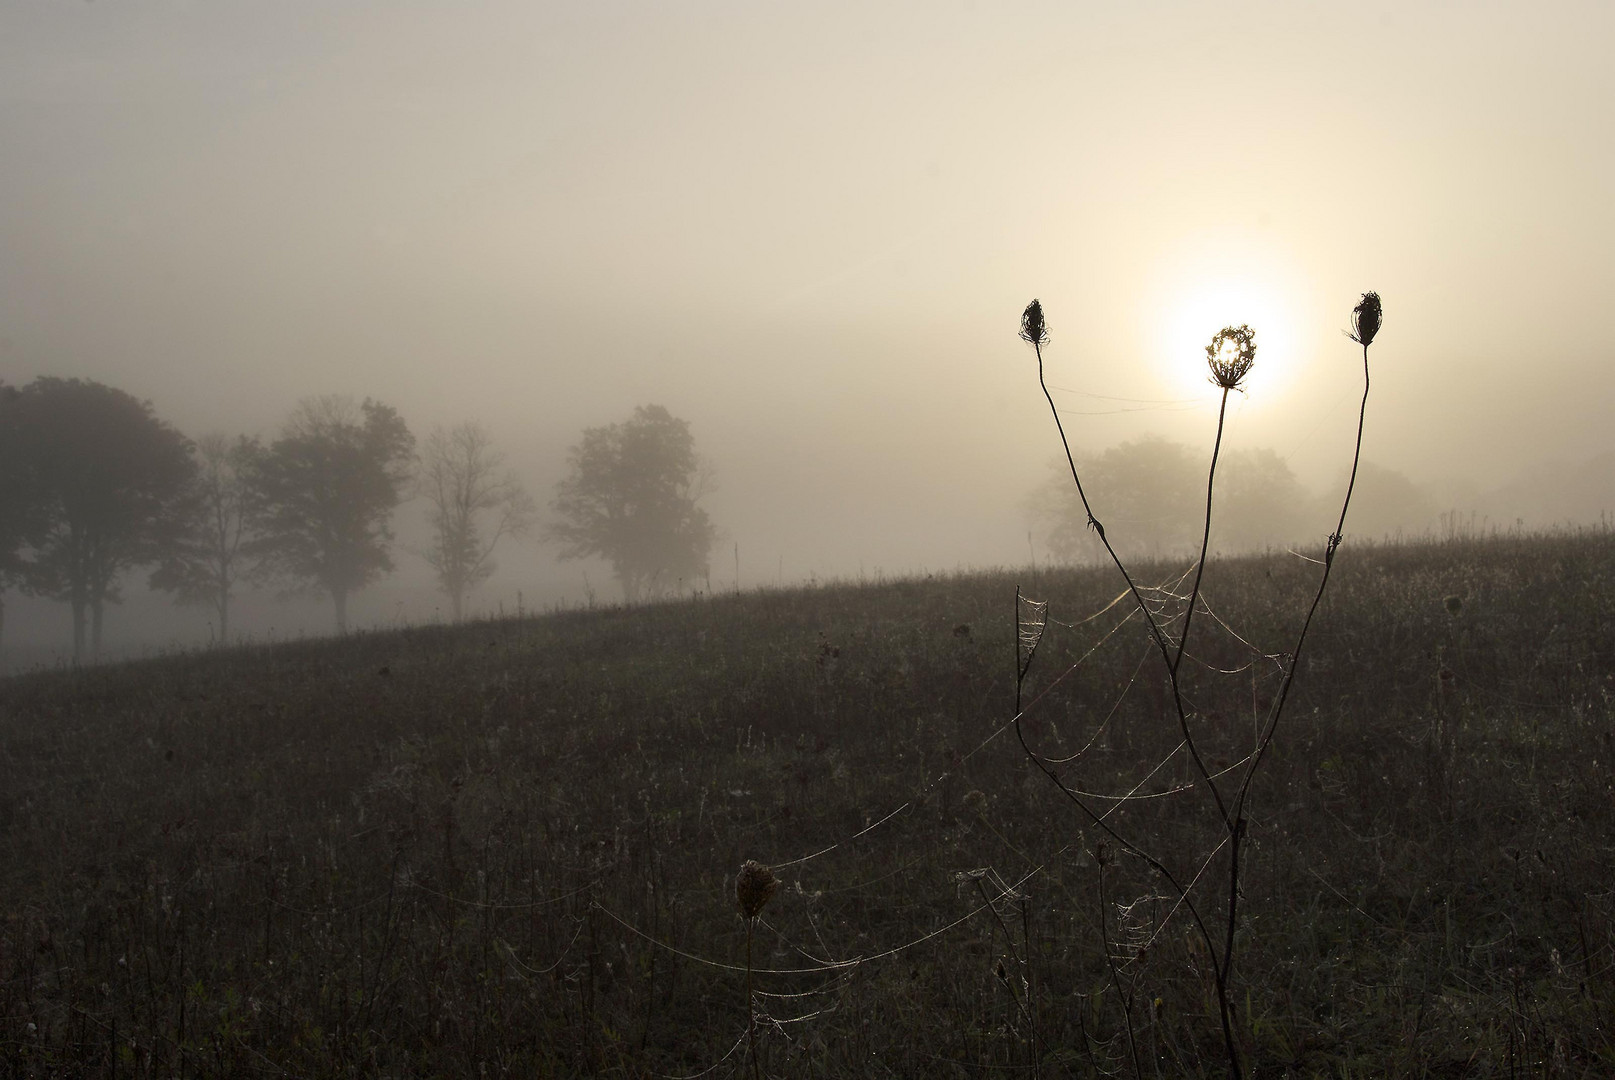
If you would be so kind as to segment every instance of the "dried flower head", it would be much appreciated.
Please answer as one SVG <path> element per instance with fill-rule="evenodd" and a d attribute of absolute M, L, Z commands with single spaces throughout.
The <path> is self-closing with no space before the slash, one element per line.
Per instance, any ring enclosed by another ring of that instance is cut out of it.
<path fill-rule="evenodd" d="M 972 789 L 963 796 L 963 805 L 968 811 L 978 816 L 985 815 L 987 808 L 987 799 L 984 793 L 978 789 Z"/>
<path fill-rule="evenodd" d="M 1383 314 L 1381 300 L 1378 293 L 1370 291 L 1363 294 L 1360 301 L 1353 310 L 1351 339 L 1366 347 L 1372 343 L 1382 324 Z"/>
<path fill-rule="evenodd" d="M 1225 390 L 1237 389 L 1254 364 L 1256 348 L 1254 331 L 1246 324 L 1235 327 L 1226 327 L 1216 333 L 1206 348 L 1206 354 L 1213 384 Z"/>
<path fill-rule="evenodd" d="M 776 893 L 780 883 L 769 868 L 753 860 L 747 860 L 743 865 L 736 879 L 736 899 L 740 913 L 748 920 L 758 917 L 763 909 Z"/>
<path fill-rule="evenodd" d="M 1454 594 L 1445 597 L 1444 602 L 1444 606 L 1449 615 L 1455 617 L 1462 613 L 1464 603 L 1462 597 L 1458 595 Z"/>
<path fill-rule="evenodd" d="M 1024 309 L 1019 337 L 1036 346 L 1047 343 L 1049 339 L 1046 329 L 1043 311 L 1039 300 L 1035 299 Z"/>

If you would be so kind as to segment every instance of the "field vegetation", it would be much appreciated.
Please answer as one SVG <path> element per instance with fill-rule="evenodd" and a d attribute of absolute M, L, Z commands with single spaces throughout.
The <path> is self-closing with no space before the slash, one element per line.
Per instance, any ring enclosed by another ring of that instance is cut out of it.
<path fill-rule="evenodd" d="M 13 678 L 0 683 L 0 1055 L 8 1075 L 461 1075 L 775 1076 L 1187 1075 L 1225 1069 L 1217 1004 L 1200 947 L 1148 868 L 1100 842 L 1015 740 L 1016 586 L 1050 604 L 1042 646 L 1025 684 L 1027 738 L 1082 791 L 1120 796 L 1110 821 L 1172 858 L 1205 847 L 1203 804 L 1173 747 L 1177 728 L 1143 628 L 1118 599 L 1115 575 L 1095 569 L 966 575 L 788 590 L 261 647 Z M 1604 1076 L 1615 1067 L 1615 537 L 1600 531 L 1343 548 L 1285 718 L 1250 804 L 1236 985 L 1240 1052 L 1256 1076 Z M 1205 604 L 1261 654 L 1288 646 L 1317 571 L 1290 552 L 1211 562 Z M 1262 662 L 1193 685 L 1198 712 L 1245 740 L 1277 677 Z M 770 867 L 782 884 L 755 925 L 751 1002 L 734 875 L 748 858 Z M 1237 669 L 1246 646 L 1208 631 L 1196 662 Z M 1139 581 L 1172 586 L 1184 565 L 1140 565 Z"/>

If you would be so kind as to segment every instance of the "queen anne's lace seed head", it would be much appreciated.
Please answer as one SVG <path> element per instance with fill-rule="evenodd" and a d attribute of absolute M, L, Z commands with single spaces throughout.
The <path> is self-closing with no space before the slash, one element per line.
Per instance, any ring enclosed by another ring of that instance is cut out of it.
<path fill-rule="evenodd" d="M 1254 364 L 1256 348 L 1254 331 L 1246 324 L 1235 327 L 1226 327 L 1216 333 L 1206 348 L 1207 359 L 1213 384 L 1225 390 L 1237 389 Z"/>
<path fill-rule="evenodd" d="M 1024 310 L 1021 322 L 1020 337 L 1038 347 L 1049 340 L 1045 324 L 1043 310 L 1039 300 L 1034 299 Z"/>
<path fill-rule="evenodd" d="M 1366 347 L 1372 343 L 1382 324 L 1383 316 L 1381 299 L 1378 293 L 1370 291 L 1363 294 L 1360 301 L 1353 310 L 1351 338 Z"/>
<path fill-rule="evenodd" d="M 736 879 L 736 897 L 739 910 L 745 919 L 755 919 L 775 894 L 779 886 L 779 881 L 769 868 L 753 860 L 747 860 L 743 865 Z"/>

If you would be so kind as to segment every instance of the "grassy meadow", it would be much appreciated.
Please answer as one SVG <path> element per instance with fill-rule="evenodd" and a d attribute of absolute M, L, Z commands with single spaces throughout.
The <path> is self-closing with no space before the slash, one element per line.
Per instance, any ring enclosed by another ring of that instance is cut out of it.
<path fill-rule="evenodd" d="M 1224 1075 L 1223 1041 L 1200 942 L 1150 867 L 1099 842 L 1082 813 L 1028 759 L 1015 733 L 1016 585 L 1051 607 L 1025 686 L 1024 737 L 1116 827 L 1188 881 L 1217 843 L 1143 630 L 1112 569 L 1040 569 L 786 590 L 234 650 L 0 680 L 0 1073 L 9 1076 L 695 1076 L 882 1077 Z M 1253 786 L 1234 983 L 1242 1053 L 1257 1076 L 1612 1076 L 1615 1058 L 1615 535 L 1597 532 L 1343 547 L 1276 741 Z M 1200 743 L 1213 770 L 1232 768 L 1248 749 L 1317 580 L 1318 567 L 1289 553 L 1212 561 L 1185 671 Z M 756 1060 L 749 1049 L 745 923 L 736 911 L 734 876 L 747 858 L 771 866 L 782 885 L 755 928 Z M 1176 584 L 1185 565 L 1134 567 L 1141 582 Z"/>

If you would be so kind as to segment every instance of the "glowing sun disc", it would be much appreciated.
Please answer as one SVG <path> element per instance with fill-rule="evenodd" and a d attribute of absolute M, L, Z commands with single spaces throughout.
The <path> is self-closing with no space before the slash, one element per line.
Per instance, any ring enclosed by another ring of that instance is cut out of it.
<path fill-rule="evenodd" d="M 1205 349 L 1216 333 L 1226 327 L 1249 326 L 1254 330 L 1257 349 L 1255 365 L 1243 386 L 1253 398 L 1273 399 L 1284 391 L 1297 363 L 1296 297 L 1272 260 L 1235 246 L 1222 245 L 1199 253 L 1199 258 L 1177 258 L 1152 293 L 1152 302 L 1144 314 L 1149 323 L 1147 358 L 1167 392 L 1181 398 L 1214 398 L 1220 391 L 1210 383 Z"/>

